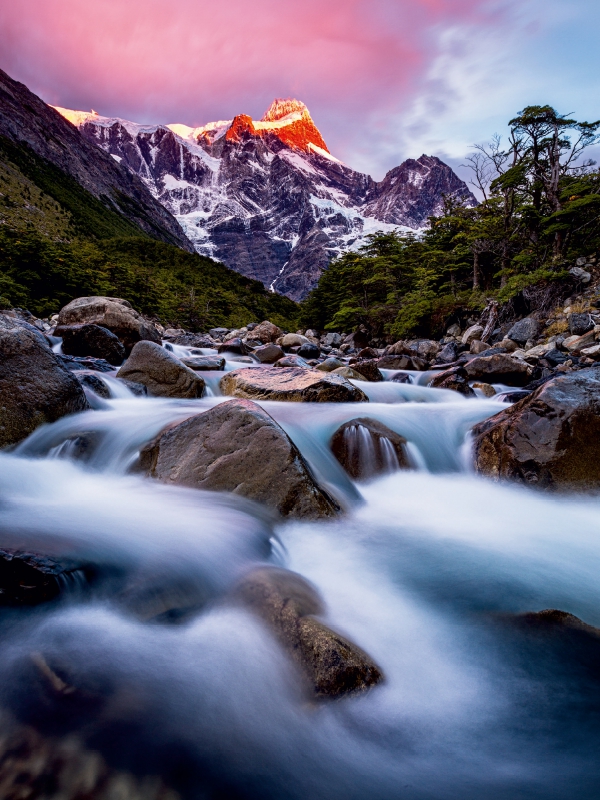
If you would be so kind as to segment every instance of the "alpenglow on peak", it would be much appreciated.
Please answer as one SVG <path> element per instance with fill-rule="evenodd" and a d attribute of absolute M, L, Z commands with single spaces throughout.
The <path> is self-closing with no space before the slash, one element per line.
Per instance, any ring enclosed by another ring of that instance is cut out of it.
<path fill-rule="evenodd" d="M 291 114 L 300 114 L 301 117 L 311 119 L 309 111 L 306 105 L 301 101 L 290 98 L 284 99 L 278 98 L 273 101 L 268 109 L 263 116 L 261 121 L 266 122 L 279 120 Z"/>

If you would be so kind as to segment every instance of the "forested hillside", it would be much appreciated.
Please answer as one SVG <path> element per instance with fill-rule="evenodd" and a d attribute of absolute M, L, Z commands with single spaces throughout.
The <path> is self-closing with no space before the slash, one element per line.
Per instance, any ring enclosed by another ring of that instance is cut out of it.
<path fill-rule="evenodd" d="M 510 131 L 507 143 L 496 135 L 488 145 L 477 147 L 468 159 L 475 183 L 483 199 L 475 208 L 447 201 L 443 215 L 431 218 L 429 228 L 421 235 L 376 234 L 358 253 L 347 253 L 332 263 L 302 307 L 303 325 L 332 330 L 349 329 L 363 323 L 374 336 L 438 335 L 452 315 L 483 309 L 490 298 L 504 303 L 519 296 L 522 291 L 535 286 L 542 288 L 560 280 L 578 278 L 577 270 L 594 258 L 600 246 L 600 175 L 594 163 L 584 157 L 586 149 L 597 142 L 600 122 L 587 123 L 567 118 L 548 106 L 529 106 L 509 123 Z M 584 270 L 579 280 L 589 280 Z"/>

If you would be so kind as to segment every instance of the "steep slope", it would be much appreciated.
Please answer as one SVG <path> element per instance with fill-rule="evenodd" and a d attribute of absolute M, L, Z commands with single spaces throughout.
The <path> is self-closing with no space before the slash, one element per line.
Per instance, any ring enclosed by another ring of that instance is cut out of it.
<path fill-rule="evenodd" d="M 89 139 L 135 172 L 163 205 L 174 214 L 199 253 L 214 257 L 246 276 L 260 280 L 265 285 L 298 301 L 306 296 L 332 258 L 349 249 L 359 247 L 367 234 L 380 230 L 417 229 L 442 208 L 444 193 L 470 204 L 476 201 L 464 183 L 439 159 L 426 156 L 406 162 L 388 173 L 380 183 L 350 168 L 331 155 L 306 106 L 298 100 L 275 100 L 259 122 L 245 115 L 195 128 L 182 125 L 146 126 L 97 114 L 57 109 Z"/>
<path fill-rule="evenodd" d="M 20 219 L 49 234 L 65 234 L 64 226 L 79 234 L 101 237 L 145 234 L 188 250 L 192 249 L 176 220 L 137 177 L 91 144 L 61 115 L 25 87 L 0 70 L 0 173 L 5 190 L 0 208 L 0 220 L 10 224 L 19 224 Z"/>

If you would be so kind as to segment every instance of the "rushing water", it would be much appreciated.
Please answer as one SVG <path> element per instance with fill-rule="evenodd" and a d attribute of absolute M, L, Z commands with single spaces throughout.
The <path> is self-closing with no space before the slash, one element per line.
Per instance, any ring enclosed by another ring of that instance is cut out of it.
<path fill-rule="evenodd" d="M 600 626 L 600 510 L 597 498 L 551 496 L 484 480 L 469 473 L 468 434 L 471 425 L 499 411 L 495 400 L 469 399 L 414 383 L 358 384 L 370 397 L 370 404 L 261 403 L 297 444 L 316 476 L 338 499 L 347 512 L 336 521 L 280 524 L 270 513 L 238 497 L 160 485 L 130 473 L 140 447 L 170 422 L 184 419 L 227 399 L 218 395 L 218 373 L 210 374 L 211 396 L 195 401 L 136 398 L 115 379 L 101 374 L 112 393 L 110 401 L 96 398 L 95 409 L 40 428 L 12 453 L 0 455 L 0 546 L 28 549 L 96 565 L 101 577 L 88 592 L 74 591 L 63 601 L 27 612 L 8 609 L 0 619 L 4 643 L 0 652 L 0 702 L 51 733 L 77 730 L 114 765 L 142 773 L 159 773 L 186 798 L 360 799 L 431 798 L 463 800 L 538 798 L 597 798 L 600 794 L 598 757 L 600 704 L 582 686 L 547 660 L 543 651 L 524 648 L 502 622 L 509 614 L 554 607 Z M 314 583 L 326 600 L 328 624 L 352 638 L 382 666 L 386 682 L 362 696 L 318 704 L 307 701 L 285 654 L 255 618 L 226 601 L 228 590 L 246 569 L 266 561 L 295 570 Z M 407 439 L 415 471 L 395 471 L 368 483 L 353 483 L 331 455 L 327 444 L 336 428 L 359 415 L 375 418 Z M 60 666 L 94 701 L 67 714 L 43 703 L 27 683 L 33 652 Z M 191 599 L 192 612 L 177 624 L 144 622 L 144 603 L 154 608 L 174 593 Z"/>

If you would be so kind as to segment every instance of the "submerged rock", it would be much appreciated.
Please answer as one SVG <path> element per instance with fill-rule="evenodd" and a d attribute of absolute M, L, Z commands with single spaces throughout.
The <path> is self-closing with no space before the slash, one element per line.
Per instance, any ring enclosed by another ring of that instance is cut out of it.
<path fill-rule="evenodd" d="M 67 589 L 87 583 L 88 574 L 82 566 L 69 562 L 61 562 L 53 558 L 36 553 L 17 550 L 0 549 L 0 606 L 31 606 L 50 601 L 56 598 Z"/>
<path fill-rule="evenodd" d="M 41 424 L 55 421 L 65 415 L 89 409 L 89 405 L 82 387 L 57 355 L 53 353 L 46 340 L 40 333 L 18 324 L 4 316 L 0 316 L 0 447 L 15 444 L 25 438 Z"/>
<path fill-rule="evenodd" d="M 232 492 L 264 504 L 285 516 L 295 518 L 316 518 L 334 516 L 339 510 L 338 504 L 318 486 L 300 452 L 279 425 L 259 406 L 247 400 L 230 400 L 165 430 L 140 452 L 140 468 L 148 475 L 164 482 L 216 491 Z"/>
<path fill-rule="evenodd" d="M 164 397 L 183 398 L 197 398 L 202 397 L 205 387 L 205 381 L 191 369 L 182 364 L 180 360 L 156 343 L 147 341 L 143 341 L 136 344 L 127 360 L 117 373 L 117 377 L 122 378 L 145 385 L 151 395 Z"/>
<path fill-rule="evenodd" d="M 237 370 L 228 373 L 220 380 L 220 387 L 224 394 L 247 399 L 304 402 L 368 402 L 367 396 L 343 377 L 311 369 L 293 368 L 270 369 L 257 367 Z"/>
<path fill-rule="evenodd" d="M 317 697 L 324 698 L 335 698 L 364 691 L 382 681 L 382 671 L 367 654 L 352 642 L 334 631 L 311 615 L 323 613 L 323 604 L 315 588 L 298 574 L 273 567 L 263 567 L 253 571 L 240 582 L 234 594 L 245 606 L 263 620 L 303 672 Z"/>
<path fill-rule="evenodd" d="M 53 335 L 62 338 L 62 350 L 64 354 L 76 356 L 89 356 L 104 359 L 113 366 L 119 366 L 125 358 L 125 349 L 118 337 L 107 328 L 95 324 L 84 323 L 80 324 L 57 326 Z"/>
<path fill-rule="evenodd" d="M 552 379 L 520 401 L 474 427 L 474 461 L 477 472 L 497 479 L 503 478 L 543 487 L 579 489 L 597 489 L 600 485 L 600 463 L 597 443 L 600 436 L 600 372 L 595 366 Z"/>
<path fill-rule="evenodd" d="M 137 342 L 144 340 L 160 343 L 160 336 L 156 328 L 133 309 L 128 301 L 118 298 L 98 296 L 76 298 L 60 310 L 57 326 L 68 326 L 81 323 L 89 323 L 104 327 L 113 332 L 120 340 L 128 353 Z"/>
<path fill-rule="evenodd" d="M 370 418 L 357 418 L 343 424 L 334 434 L 330 444 L 333 454 L 345 470 L 355 479 L 367 479 L 399 469 L 410 469 L 406 448 L 406 439 L 378 421 Z"/>

